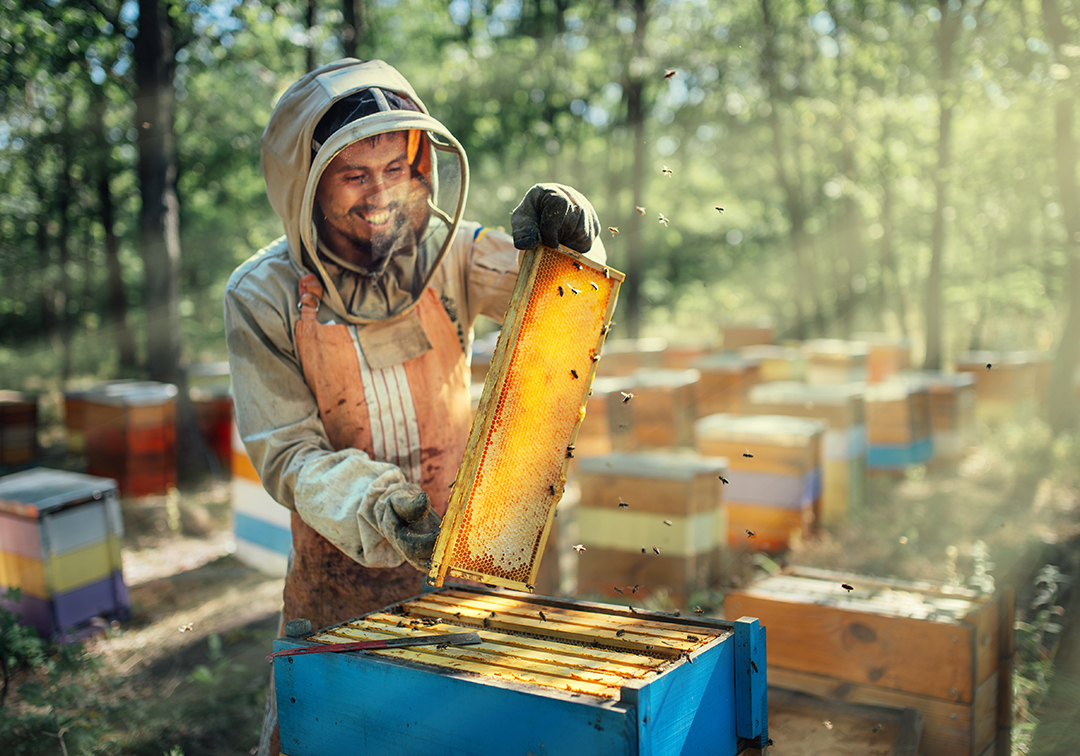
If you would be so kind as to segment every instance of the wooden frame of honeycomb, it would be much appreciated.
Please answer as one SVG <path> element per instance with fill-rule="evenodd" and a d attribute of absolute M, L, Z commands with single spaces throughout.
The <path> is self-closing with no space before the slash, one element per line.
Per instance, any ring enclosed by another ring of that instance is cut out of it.
<path fill-rule="evenodd" d="M 440 587 L 448 575 L 531 592 L 556 508 L 566 480 L 567 468 L 616 301 L 623 274 L 564 247 L 553 249 L 541 246 L 523 253 L 517 281 L 487 376 L 462 463 L 459 469 L 434 553 L 427 583 Z"/>

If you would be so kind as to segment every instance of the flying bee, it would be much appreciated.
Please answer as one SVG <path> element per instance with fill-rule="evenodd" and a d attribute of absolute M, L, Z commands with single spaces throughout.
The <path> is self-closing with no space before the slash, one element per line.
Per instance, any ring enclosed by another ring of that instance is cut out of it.
<path fill-rule="evenodd" d="M 747 529 L 745 531 L 747 535 L 748 538 L 754 538 L 756 534 L 755 533 L 754 531 Z"/>
<path fill-rule="evenodd" d="M 622 589 L 616 586 L 612 587 L 618 594 L 623 595 L 624 595 L 624 593 Z"/>
<path fill-rule="evenodd" d="M 178 629 L 181 633 L 193 630 L 193 623 L 186 623 L 188 624 L 180 625 Z"/>
<path fill-rule="evenodd" d="M 611 226 L 606 229 L 611 233 L 612 237 L 619 233 L 619 228 L 616 226 Z"/>
<path fill-rule="evenodd" d="M 667 227 L 669 223 L 669 219 L 665 217 L 662 213 L 658 213 L 658 222 L 664 225 Z"/>
<path fill-rule="evenodd" d="M 661 551 L 658 547 L 654 545 L 652 548 L 653 552 L 657 555 L 658 555 L 662 552 Z"/>
<path fill-rule="evenodd" d="M 643 547 L 641 548 L 641 552 L 643 555 L 647 554 L 647 551 L 645 547 Z"/>
<path fill-rule="evenodd" d="M 876 724 L 872 730 L 873 733 L 878 733 L 883 729 L 883 725 L 879 723 L 880 724 Z"/>
<path fill-rule="evenodd" d="M 460 619 L 462 615 L 463 614 L 459 611 L 457 612 L 455 612 L 455 617 Z"/>
<path fill-rule="evenodd" d="M 558 289 L 558 293 L 560 297 L 564 296 L 564 292 L 562 286 L 558 286 L 557 289 Z"/>
<path fill-rule="evenodd" d="M 756 664 L 752 659 L 750 662 L 752 668 L 755 673 L 756 673 L 760 672 Z"/>
<path fill-rule="evenodd" d="M 673 525 L 672 521 L 668 520 L 664 520 L 663 523 L 668 526 L 672 526 Z"/>
<path fill-rule="evenodd" d="M 694 612 L 695 614 L 700 615 L 704 614 L 704 610 L 699 606 L 695 607 Z"/>
<path fill-rule="evenodd" d="M 833 723 L 829 720 L 823 720 L 823 725 L 829 730 L 833 729 Z"/>
<path fill-rule="evenodd" d="M 590 281 L 589 284 L 595 291 L 599 291 L 597 284 L 594 282 Z"/>
<path fill-rule="evenodd" d="M 720 206 L 715 206 L 715 208 L 718 212 L 722 214 L 724 212 L 724 208 Z"/>
<path fill-rule="evenodd" d="M 842 583 L 841 586 L 844 589 L 849 593 L 853 590 L 853 586 L 849 585 L 845 583 Z"/>
<path fill-rule="evenodd" d="M 723 475 L 719 475 L 718 477 L 722 482 L 724 485 L 729 484 L 729 481 Z"/>
<path fill-rule="evenodd" d="M 629 402 L 635 395 L 631 392 L 620 392 L 622 398 L 622 402 L 625 404 Z"/>
<path fill-rule="evenodd" d="M 646 209 L 645 207 L 641 206 L 635 206 L 637 211 L 641 216 L 645 215 Z"/>
<path fill-rule="evenodd" d="M 749 453 L 748 448 L 743 454 L 742 456 L 746 458 L 753 458 L 753 454 Z"/>
<path fill-rule="evenodd" d="M 620 509 L 625 509 L 629 507 L 629 503 L 628 503 L 624 501 L 620 497 L 618 505 Z"/>
<path fill-rule="evenodd" d="M 545 615 L 542 611 L 539 611 L 538 613 L 541 620 L 542 621 L 546 622 L 548 620 L 547 619 Z"/>
<path fill-rule="evenodd" d="M 672 175 L 672 172 L 665 164 L 660 171 L 666 176 L 669 177 Z"/>
<path fill-rule="evenodd" d="M 986 366 L 986 370 L 989 371 L 990 371 L 992 367 L 992 363 L 987 363 Z"/>
<path fill-rule="evenodd" d="M 585 546 L 581 544 L 577 544 L 572 547 L 579 555 L 587 550 Z"/>
<path fill-rule="evenodd" d="M 625 634 L 625 630 L 624 629 L 620 629 L 615 632 L 616 637 L 620 637 Z"/>
<path fill-rule="evenodd" d="M 670 79 L 676 74 L 676 70 L 672 69 L 665 69 L 664 75 L 664 79 Z"/>
<path fill-rule="evenodd" d="M 571 373 L 574 379 L 578 379 L 580 377 L 575 369 L 571 369 Z"/>
<path fill-rule="evenodd" d="M 641 585 L 637 584 L 633 587 L 632 592 L 632 593 L 636 594 L 639 589 L 640 586 Z"/>

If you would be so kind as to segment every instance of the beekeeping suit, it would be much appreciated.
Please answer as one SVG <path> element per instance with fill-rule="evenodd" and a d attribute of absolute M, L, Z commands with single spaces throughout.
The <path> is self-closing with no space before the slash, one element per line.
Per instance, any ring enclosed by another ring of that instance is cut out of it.
<path fill-rule="evenodd" d="M 534 185 L 512 216 L 513 236 L 463 220 L 468 183 L 468 163 L 459 142 L 427 109 L 402 75 L 384 62 L 344 59 L 307 74 L 282 95 L 262 138 L 262 161 L 269 199 L 286 233 L 243 264 L 231 276 L 224 298 L 226 332 L 239 432 L 267 492 L 292 511 L 293 554 L 284 592 L 284 620 L 302 617 L 321 628 L 421 592 L 421 570 L 431 550 L 466 443 L 470 421 L 468 360 L 474 320 L 482 314 L 501 322 L 516 278 L 519 248 L 560 241 L 604 261 L 595 213 L 582 196 L 562 185 Z M 366 164 L 352 165 L 352 153 L 386 156 L 374 174 Z M 385 190 L 377 202 L 355 201 L 364 186 Z"/>

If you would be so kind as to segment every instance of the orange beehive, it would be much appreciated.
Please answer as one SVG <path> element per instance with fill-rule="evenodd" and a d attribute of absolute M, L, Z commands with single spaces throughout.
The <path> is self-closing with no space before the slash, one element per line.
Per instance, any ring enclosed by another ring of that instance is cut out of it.
<path fill-rule="evenodd" d="M 462 465 L 457 475 L 433 557 L 428 581 L 438 587 L 448 575 L 524 590 L 533 590 L 555 509 L 566 481 L 566 472 L 616 298 L 622 274 L 564 248 L 541 248 L 524 253 L 515 289 L 489 371 Z"/>
<path fill-rule="evenodd" d="M 37 457 L 38 404 L 36 396 L 16 391 L 5 390 L 0 392 L 0 465 L 16 465 L 28 463 Z"/>

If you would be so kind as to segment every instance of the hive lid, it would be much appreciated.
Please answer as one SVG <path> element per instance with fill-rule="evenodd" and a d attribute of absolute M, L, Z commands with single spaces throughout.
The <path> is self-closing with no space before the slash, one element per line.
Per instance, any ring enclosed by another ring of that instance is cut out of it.
<path fill-rule="evenodd" d="M 0 478 L 0 511 L 32 518 L 80 500 L 102 498 L 107 492 L 116 490 L 116 482 L 112 479 L 61 470 L 37 467 Z"/>
<path fill-rule="evenodd" d="M 84 400 L 91 403 L 121 406 L 150 406 L 163 404 L 173 401 L 177 393 L 177 387 L 171 384 L 149 381 L 118 381 L 99 385 L 81 395 Z"/>
<path fill-rule="evenodd" d="M 728 460 L 724 457 L 701 456 L 693 453 L 663 452 L 624 452 L 580 459 L 578 468 L 581 472 L 598 475 L 617 475 L 625 477 L 639 477 L 653 479 L 690 480 L 701 474 L 724 474 L 728 468 Z"/>
<path fill-rule="evenodd" d="M 865 396 L 867 384 L 863 382 L 857 382 L 837 384 L 810 384 L 794 381 L 778 381 L 758 384 L 750 388 L 749 398 L 752 402 L 777 404 L 788 403 L 831 405 L 846 405 Z"/>
<path fill-rule="evenodd" d="M 623 275 L 564 247 L 557 250 L 541 247 L 524 253 L 517 280 L 476 413 L 463 460 L 456 477 L 433 556 L 427 582 L 438 587 L 449 575 L 531 592 L 554 513 L 565 483 L 567 468 Z"/>
<path fill-rule="evenodd" d="M 695 435 L 704 439 L 743 443 L 764 442 L 776 445 L 802 446 L 812 437 L 824 433 L 826 425 L 822 420 L 776 415 L 735 415 L 722 413 L 699 418 L 695 423 Z"/>

